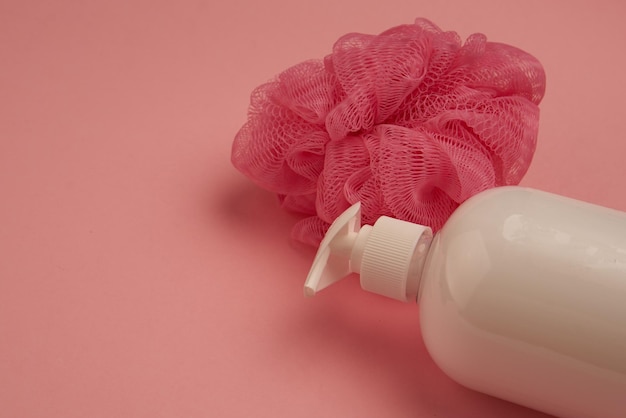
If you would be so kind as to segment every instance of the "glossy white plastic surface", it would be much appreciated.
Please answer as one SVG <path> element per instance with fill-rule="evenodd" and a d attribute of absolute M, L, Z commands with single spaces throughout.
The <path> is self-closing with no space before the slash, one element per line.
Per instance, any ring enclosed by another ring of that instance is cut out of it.
<path fill-rule="evenodd" d="M 574 418 L 626 418 L 626 214 L 586 203 L 534 190 L 517 187 L 506 187 L 486 191 L 470 199 L 459 208 L 435 237 L 423 271 L 419 299 L 422 334 L 428 350 L 441 369 L 453 379 L 470 388 L 561 417 Z"/>
<path fill-rule="evenodd" d="M 321 243 L 305 283 L 304 290 L 305 296 L 312 297 L 319 291 L 331 285 L 350 273 L 359 273 L 361 286 L 365 290 L 405 302 L 416 300 L 420 279 L 420 275 L 432 237 L 431 228 L 420 225 L 383 216 L 378 219 L 374 226 L 361 225 L 361 212 L 360 203 L 356 203 L 341 214 L 330 227 Z"/>

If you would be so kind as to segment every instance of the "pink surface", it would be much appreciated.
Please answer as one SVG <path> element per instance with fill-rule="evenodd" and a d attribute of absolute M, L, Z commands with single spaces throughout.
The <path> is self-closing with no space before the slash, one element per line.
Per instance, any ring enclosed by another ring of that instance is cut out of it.
<path fill-rule="evenodd" d="M 417 308 L 361 293 L 350 280 L 309 301 L 302 298 L 302 284 L 314 251 L 292 246 L 287 238 L 296 218 L 279 210 L 272 195 L 256 188 L 230 166 L 231 138 L 244 121 L 250 90 L 283 69 L 306 58 L 325 56 L 338 36 L 351 31 L 375 33 L 421 15 L 464 36 L 480 30 L 492 40 L 510 43 L 531 52 L 544 63 L 548 80 L 536 157 L 523 184 L 626 211 L 623 123 L 626 94 L 623 7 L 620 1 L 573 2 L 355 1 L 175 2 L 133 0 L 122 2 L 1 2 L 0 7 L 0 289 L 0 417 L 320 417 L 539 417 L 544 415 L 464 389 L 445 377 L 429 358 L 419 336 Z"/>

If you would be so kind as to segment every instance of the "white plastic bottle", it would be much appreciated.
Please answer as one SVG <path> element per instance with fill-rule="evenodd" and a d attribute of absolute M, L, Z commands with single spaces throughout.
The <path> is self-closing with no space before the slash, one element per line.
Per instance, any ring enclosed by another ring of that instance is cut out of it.
<path fill-rule="evenodd" d="M 423 340 L 433 359 L 448 376 L 472 389 L 564 418 L 626 418 L 626 213 L 539 191 L 520 187 L 503 187 L 482 192 L 462 204 L 433 239 L 430 228 L 386 217 L 380 218 L 374 226 L 360 226 L 360 205 L 354 205 L 333 223 L 319 249 L 305 285 L 305 294 L 309 296 L 352 272 L 360 273 L 361 286 L 366 290 L 405 301 L 418 300 Z"/>

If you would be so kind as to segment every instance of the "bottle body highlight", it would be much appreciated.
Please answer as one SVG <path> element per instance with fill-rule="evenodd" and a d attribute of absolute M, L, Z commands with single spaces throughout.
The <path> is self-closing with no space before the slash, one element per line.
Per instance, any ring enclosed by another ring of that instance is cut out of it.
<path fill-rule="evenodd" d="M 463 385 L 482 392 L 558 416 L 615 418 L 626 416 L 626 214 L 586 203 L 518 186 L 488 190 L 464 203 L 435 237 L 426 260 L 418 298 L 422 334 L 429 353 L 446 374 Z"/>

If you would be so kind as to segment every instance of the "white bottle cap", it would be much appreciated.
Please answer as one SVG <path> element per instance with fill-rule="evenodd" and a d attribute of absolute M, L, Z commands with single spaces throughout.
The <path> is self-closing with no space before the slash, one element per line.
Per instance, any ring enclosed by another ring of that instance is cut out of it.
<path fill-rule="evenodd" d="M 360 203 L 356 203 L 348 209 L 333 222 L 319 248 L 304 286 L 305 296 L 311 296 L 351 273 L 359 273 L 361 286 L 365 290 L 403 301 L 407 301 L 416 299 L 422 269 L 432 238 L 432 230 L 427 227 L 383 216 L 373 226 L 365 225 L 361 228 L 361 216 Z"/>

